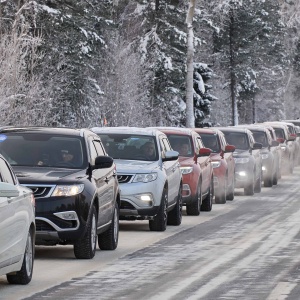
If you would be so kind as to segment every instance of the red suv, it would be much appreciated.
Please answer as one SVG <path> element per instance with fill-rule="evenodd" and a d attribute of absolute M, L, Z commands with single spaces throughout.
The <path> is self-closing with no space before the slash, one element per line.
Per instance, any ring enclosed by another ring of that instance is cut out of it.
<path fill-rule="evenodd" d="M 210 156 L 211 150 L 204 147 L 200 136 L 195 131 L 186 128 L 168 127 L 158 127 L 158 129 L 166 134 L 173 149 L 179 152 L 179 160 L 183 181 L 183 203 L 186 207 L 187 215 L 200 215 L 200 210 L 205 211 L 211 211 L 212 207 L 212 202 L 214 194 L 213 183 L 213 170 Z"/>
<path fill-rule="evenodd" d="M 212 150 L 211 157 L 213 168 L 214 181 L 215 201 L 217 203 L 226 203 L 226 199 L 229 200 L 234 200 L 235 163 L 233 156 L 233 152 L 235 151 L 235 146 L 227 144 L 224 134 L 220 130 L 216 129 L 194 128 L 195 131 L 201 136 L 204 146 Z"/>

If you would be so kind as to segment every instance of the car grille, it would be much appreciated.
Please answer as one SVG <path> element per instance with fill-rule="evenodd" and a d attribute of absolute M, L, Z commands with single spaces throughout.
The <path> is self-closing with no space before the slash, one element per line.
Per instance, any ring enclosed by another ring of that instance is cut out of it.
<path fill-rule="evenodd" d="M 36 198 L 43 198 L 50 197 L 51 194 L 55 187 L 55 185 L 25 185 L 26 187 L 31 189 L 32 190 L 35 197 Z"/>
<path fill-rule="evenodd" d="M 133 176 L 131 175 L 117 175 L 118 182 L 121 184 L 122 183 L 126 183 L 130 182 L 130 181 Z"/>
<path fill-rule="evenodd" d="M 36 231 L 56 231 L 51 225 L 46 222 L 45 222 L 41 220 L 36 220 Z"/>

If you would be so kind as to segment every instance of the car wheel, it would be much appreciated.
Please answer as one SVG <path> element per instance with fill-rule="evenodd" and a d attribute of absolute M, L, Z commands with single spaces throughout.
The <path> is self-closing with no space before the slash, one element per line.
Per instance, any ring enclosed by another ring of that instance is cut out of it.
<path fill-rule="evenodd" d="M 259 193 L 261 192 L 262 182 L 262 173 L 260 173 L 259 177 L 256 181 L 255 183 L 254 190 L 255 193 Z"/>
<path fill-rule="evenodd" d="M 149 227 L 151 231 L 165 231 L 167 226 L 167 213 L 168 197 L 168 193 L 166 188 L 164 188 L 163 191 L 161 199 L 161 202 L 158 213 L 157 214 L 153 219 L 154 220 L 149 220 Z"/>
<path fill-rule="evenodd" d="M 182 220 L 182 184 L 180 184 L 179 193 L 178 191 L 177 201 L 175 207 L 168 213 L 167 224 L 169 225 L 173 225 L 177 226 L 181 224 Z"/>
<path fill-rule="evenodd" d="M 251 182 L 247 184 L 245 188 L 244 189 L 244 195 L 254 195 L 254 187 L 255 183 L 253 182 L 255 182 L 254 175 L 254 169 L 253 171 L 253 175 L 251 179 Z"/>
<path fill-rule="evenodd" d="M 25 251 L 22 265 L 21 270 L 12 275 L 13 274 L 7 274 L 7 281 L 11 284 L 24 284 L 22 285 L 28 284 L 31 280 L 33 271 L 34 253 L 34 245 L 33 232 L 30 230 L 28 233 Z"/>
<path fill-rule="evenodd" d="M 267 177 L 264 181 L 264 187 L 272 187 L 273 185 L 273 176 L 271 177 Z"/>
<path fill-rule="evenodd" d="M 200 208 L 202 201 L 202 195 L 201 186 L 201 182 L 199 181 L 197 188 L 197 192 L 193 199 L 191 203 L 187 204 L 186 205 L 186 211 L 187 215 L 191 215 L 198 216 L 200 213 Z"/>
<path fill-rule="evenodd" d="M 220 204 L 224 204 L 226 203 L 226 199 L 227 189 L 228 179 L 226 175 L 225 180 L 219 191 L 215 196 L 215 203 Z"/>
<path fill-rule="evenodd" d="M 87 226 L 86 231 L 82 239 L 79 240 L 74 243 L 74 253 L 76 258 L 81 259 L 90 259 L 94 257 L 95 255 L 96 248 L 97 234 L 96 229 L 97 231 L 97 222 L 96 209 L 93 205 L 91 215 L 89 221 L 87 222 Z"/>
<path fill-rule="evenodd" d="M 201 208 L 202 211 L 211 211 L 212 209 L 212 203 L 214 195 L 213 184 L 213 178 L 211 178 L 210 186 L 209 189 L 208 193 L 206 197 L 202 203 Z"/>
<path fill-rule="evenodd" d="M 117 202 L 116 201 L 114 211 L 111 224 L 110 225 L 108 230 L 98 235 L 98 245 L 101 250 L 114 250 L 116 249 L 118 244 L 119 230 L 119 207 Z"/>
<path fill-rule="evenodd" d="M 228 200 L 232 201 L 234 198 L 235 181 L 235 180 L 234 176 L 233 174 L 233 178 L 230 186 L 227 192 L 226 199 L 227 200 Z"/>
<path fill-rule="evenodd" d="M 279 169 L 277 165 L 276 170 L 276 171 L 273 178 L 273 185 L 277 185 L 278 183 L 279 173 Z"/>

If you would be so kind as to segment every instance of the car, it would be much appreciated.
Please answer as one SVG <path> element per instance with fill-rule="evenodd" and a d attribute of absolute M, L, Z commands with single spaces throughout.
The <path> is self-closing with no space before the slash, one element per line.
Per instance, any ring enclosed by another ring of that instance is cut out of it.
<path fill-rule="evenodd" d="M 214 180 L 214 184 L 215 202 L 220 204 L 226 203 L 226 200 L 234 200 L 235 176 L 235 161 L 233 155 L 234 150 L 235 152 L 235 146 L 227 144 L 224 134 L 219 129 L 205 128 L 194 128 L 194 130 L 200 135 L 205 147 L 212 149 L 211 157 L 213 169 Z"/>
<path fill-rule="evenodd" d="M 97 134 L 101 139 L 106 150 L 114 159 L 116 164 L 117 176 L 121 190 L 120 219 L 125 221 L 136 220 L 148 220 L 150 231 L 165 231 L 168 225 L 180 226 L 182 219 L 182 177 L 178 160 L 178 152 L 173 151 L 166 135 L 157 129 L 130 127 L 95 127 L 90 129 Z"/>
<path fill-rule="evenodd" d="M 213 175 L 213 168 L 210 156 L 211 150 L 206 148 L 203 144 L 201 138 L 194 130 L 186 128 L 170 127 L 156 127 L 161 131 L 165 133 L 168 138 L 173 149 L 179 152 L 179 161 L 183 179 L 183 205 L 186 206 L 186 211 L 187 215 L 199 215 L 201 210 L 204 211 L 212 211 L 212 206 L 214 194 Z"/>
<path fill-rule="evenodd" d="M 279 141 L 274 141 L 271 135 L 269 130 L 265 127 L 261 125 L 254 125 L 238 125 L 241 127 L 249 129 L 253 134 L 255 142 L 262 144 L 261 154 L 262 158 L 262 167 L 263 179 L 264 187 L 271 187 L 277 184 L 279 176 L 280 169 L 279 158 L 277 154 L 277 149 L 275 148 L 279 146 Z"/>
<path fill-rule="evenodd" d="M 252 195 L 261 192 L 262 172 L 262 160 L 260 152 L 261 152 L 262 144 L 255 142 L 253 135 L 251 131 L 245 128 L 240 128 L 237 126 L 231 126 L 227 127 L 216 127 L 224 133 L 227 143 L 236 147 L 235 151 L 233 154 L 235 161 L 235 188 L 244 188 L 244 195 Z"/>
<path fill-rule="evenodd" d="M 95 256 L 97 240 L 99 248 L 105 250 L 115 250 L 118 245 L 120 193 L 116 173 L 115 165 L 112 158 L 107 155 L 99 137 L 88 129 L 33 127 L 5 127 L 0 129 L 2 140 L 0 144 L 0 152 L 10 163 L 21 184 L 32 190 L 36 200 L 36 245 L 52 246 L 57 245 L 73 245 L 74 254 L 77 259 L 90 259 Z"/>
<path fill-rule="evenodd" d="M 292 174 L 293 172 L 294 167 L 295 147 L 294 143 L 295 137 L 291 136 L 290 136 L 289 132 L 288 127 L 286 124 L 278 122 L 273 121 L 271 122 L 263 122 L 266 124 L 273 127 L 275 131 L 277 139 L 277 140 L 280 144 L 281 150 L 281 174 Z"/>
<path fill-rule="evenodd" d="M 35 223 L 35 199 L 31 190 L 19 184 L 19 182 L 7 160 L 0 154 L 0 242 L 0 275 L 6 275 L 8 282 L 12 284 L 27 284 L 32 280 L 35 248 L 35 234 L 36 230 Z M 6 137 L 0 134 L 0 144 L 4 142 Z"/>

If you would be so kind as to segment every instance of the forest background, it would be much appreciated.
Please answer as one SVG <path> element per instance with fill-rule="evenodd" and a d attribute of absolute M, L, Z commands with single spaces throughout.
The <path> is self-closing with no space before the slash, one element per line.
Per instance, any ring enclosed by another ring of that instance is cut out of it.
<path fill-rule="evenodd" d="M 186 105 L 187 13 L 190 0 L 0 0 L 0 125 L 28 125 L 81 127 L 104 126 L 186 126 Z M 194 110 L 196 127 L 215 125 L 225 126 L 240 123 L 251 123 L 269 120 L 296 119 L 300 117 L 300 106 L 298 96 L 300 89 L 300 0 L 197 0 L 193 21 L 194 43 Z M 237 115 L 234 121 L 233 103 L 237 105 Z"/>

